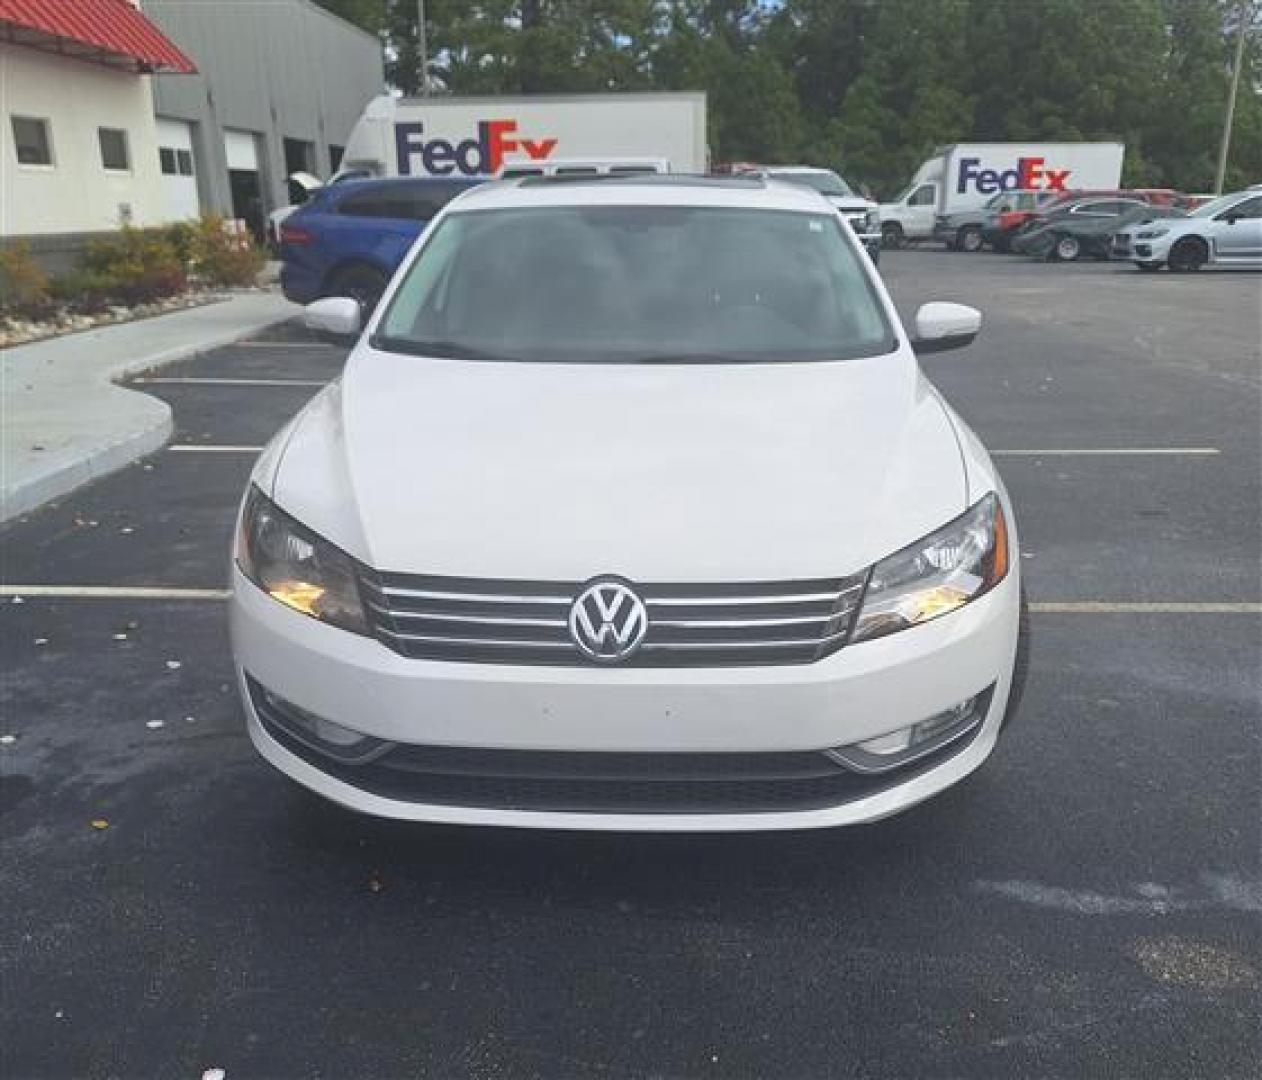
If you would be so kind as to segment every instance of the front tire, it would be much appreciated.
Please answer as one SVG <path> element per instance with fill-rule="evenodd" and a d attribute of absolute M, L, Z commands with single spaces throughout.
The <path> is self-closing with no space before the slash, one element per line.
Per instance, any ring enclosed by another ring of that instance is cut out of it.
<path fill-rule="evenodd" d="M 905 242 L 905 235 L 900 224 L 893 222 L 883 223 L 881 230 L 883 248 L 894 250 L 901 248 Z"/>
<path fill-rule="evenodd" d="M 1209 254 L 1206 242 L 1198 237 L 1189 237 L 1180 240 L 1173 246 L 1168 257 L 1169 268 L 1174 272 L 1183 273 L 1197 272 L 1208 262 Z"/>
<path fill-rule="evenodd" d="M 1055 261 L 1074 262 L 1081 256 L 1081 244 L 1077 237 L 1063 235 L 1056 238 L 1051 254 Z"/>
<path fill-rule="evenodd" d="M 957 249 L 968 253 L 976 253 L 982 249 L 983 243 L 980 227 L 972 226 L 965 226 L 959 232 L 956 243 Z"/>

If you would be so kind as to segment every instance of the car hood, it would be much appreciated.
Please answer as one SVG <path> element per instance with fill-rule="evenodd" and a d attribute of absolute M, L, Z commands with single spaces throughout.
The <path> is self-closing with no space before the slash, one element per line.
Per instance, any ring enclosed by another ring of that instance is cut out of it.
<path fill-rule="evenodd" d="M 272 494 L 287 511 L 373 567 L 394 572 L 571 581 L 611 572 L 642 581 L 768 580 L 834 576 L 861 569 L 959 515 L 967 503 L 965 477 L 953 425 L 906 348 L 885 356 L 840 362 L 744 365 L 602 365 L 486 363 L 406 357 L 377 351 L 364 343 L 352 355 L 343 379 L 318 396 L 294 424 Z"/>

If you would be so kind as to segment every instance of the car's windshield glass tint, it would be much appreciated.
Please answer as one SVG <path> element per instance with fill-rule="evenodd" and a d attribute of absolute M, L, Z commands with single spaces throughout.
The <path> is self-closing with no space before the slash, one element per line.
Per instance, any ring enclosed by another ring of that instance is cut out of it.
<path fill-rule="evenodd" d="M 845 181 L 835 174 L 830 172 L 809 173 L 795 172 L 773 172 L 770 175 L 779 180 L 809 187 L 827 196 L 853 197 L 853 193 Z"/>
<path fill-rule="evenodd" d="M 1228 208 L 1240 198 L 1239 193 L 1221 196 L 1206 203 L 1196 209 L 1190 216 L 1200 218 L 1212 217 Z"/>
<path fill-rule="evenodd" d="M 377 347 L 427 356 L 561 362 L 684 362 L 830 360 L 880 354 L 895 348 L 894 334 L 857 254 L 844 237 L 840 221 L 832 214 L 682 206 L 601 206 L 460 212 L 445 219 L 408 271 L 373 337 Z"/>

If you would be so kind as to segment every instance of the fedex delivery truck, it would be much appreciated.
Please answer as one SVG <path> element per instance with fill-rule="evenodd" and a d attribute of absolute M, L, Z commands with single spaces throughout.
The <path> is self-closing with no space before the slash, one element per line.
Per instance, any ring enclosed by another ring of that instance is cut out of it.
<path fill-rule="evenodd" d="M 883 238 L 887 246 L 897 246 L 904 240 L 930 238 L 933 233 L 935 216 L 979 208 L 995 194 L 1006 191 L 1028 190 L 1056 192 L 1089 189 L 1111 190 L 1119 188 L 1125 147 L 1117 142 L 1068 142 L 1060 143 L 962 143 L 942 148 L 920 166 L 911 182 L 895 200 L 880 205 Z"/>
<path fill-rule="evenodd" d="M 614 93 L 606 94 L 512 97 L 374 98 L 353 127 L 337 176 L 495 176 L 506 170 L 521 172 L 530 164 L 546 167 L 548 162 L 609 160 L 650 161 L 673 172 L 705 172 L 707 165 L 705 93 Z"/>

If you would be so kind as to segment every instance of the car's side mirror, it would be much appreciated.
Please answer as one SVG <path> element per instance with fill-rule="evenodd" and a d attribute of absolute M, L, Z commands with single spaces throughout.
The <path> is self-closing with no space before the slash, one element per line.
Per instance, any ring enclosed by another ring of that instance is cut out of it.
<path fill-rule="evenodd" d="M 916 337 L 911 343 L 914 350 L 921 354 L 939 352 L 966 346 L 974 340 L 981 328 L 982 314 L 976 309 L 965 305 L 949 302 L 930 302 L 921 306 L 915 316 Z"/>
<path fill-rule="evenodd" d="M 359 301 L 348 297 L 331 297 L 314 301 L 304 307 L 303 324 L 319 336 L 336 344 L 352 344 L 362 328 L 362 310 Z"/>

